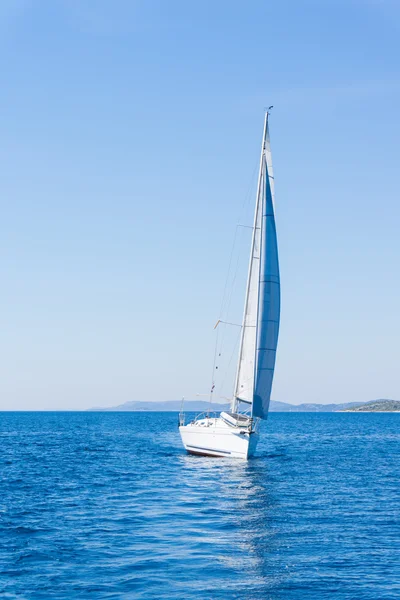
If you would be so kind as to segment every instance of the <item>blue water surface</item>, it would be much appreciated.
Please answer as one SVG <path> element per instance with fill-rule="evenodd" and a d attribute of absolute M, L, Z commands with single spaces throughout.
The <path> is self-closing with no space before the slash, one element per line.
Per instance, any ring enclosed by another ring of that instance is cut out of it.
<path fill-rule="evenodd" d="M 0 413 L 0 596 L 6 598 L 43 598 L 228 599 L 232 598 L 281 600 L 326 599 L 383 600 L 400 598 L 400 563 L 398 554 L 400 537 L 399 442 L 400 414 L 308 413 L 273 413 L 265 425 L 256 456 L 248 461 L 187 456 L 181 445 L 175 413 Z"/>

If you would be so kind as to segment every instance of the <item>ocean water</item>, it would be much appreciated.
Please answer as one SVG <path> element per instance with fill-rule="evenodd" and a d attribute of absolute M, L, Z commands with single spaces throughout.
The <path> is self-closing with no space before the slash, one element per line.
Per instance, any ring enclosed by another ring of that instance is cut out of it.
<path fill-rule="evenodd" d="M 273 413 L 265 425 L 256 457 L 248 461 L 187 456 L 182 448 L 177 427 L 177 413 L 0 413 L 0 598 L 47 598 L 222 599 L 319 600 L 328 599 L 377 600 L 400 599 L 400 563 L 399 414 L 343 414 Z"/>

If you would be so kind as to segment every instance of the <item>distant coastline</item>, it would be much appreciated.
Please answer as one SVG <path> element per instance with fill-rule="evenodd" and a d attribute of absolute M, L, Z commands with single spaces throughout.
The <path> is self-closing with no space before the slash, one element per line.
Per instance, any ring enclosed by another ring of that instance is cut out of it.
<path fill-rule="evenodd" d="M 321 412 L 400 412 L 400 401 L 384 399 L 380 399 L 367 402 L 355 402 L 332 404 L 326 404 L 304 403 L 297 405 L 276 401 L 271 401 L 270 408 L 270 412 L 310 412 L 314 413 Z M 154 402 L 134 401 L 128 402 L 112 407 L 95 407 L 87 410 L 91 412 L 179 412 L 181 407 L 181 401 L 171 401 Z M 184 404 L 184 410 L 187 412 L 194 412 L 213 411 L 218 412 L 229 409 L 229 404 L 210 403 L 206 401 L 187 400 Z"/>
<path fill-rule="evenodd" d="M 372 401 L 356 406 L 345 409 L 341 412 L 400 412 L 400 401 L 390 400 L 387 399 L 383 400 Z"/>

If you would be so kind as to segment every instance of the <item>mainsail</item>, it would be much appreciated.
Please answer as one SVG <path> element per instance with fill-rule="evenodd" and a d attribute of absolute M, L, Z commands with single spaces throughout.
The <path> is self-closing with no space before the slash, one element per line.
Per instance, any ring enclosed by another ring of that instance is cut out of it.
<path fill-rule="evenodd" d="M 274 371 L 279 328 L 280 308 L 280 286 L 277 241 L 274 212 L 274 185 L 267 113 L 265 119 L 257 194 L 248 279 L 241 340 L 233 406 L 236 411 L 239 400 L 252 405 L 252 415 L 263 419 L 267 417 Z"/>

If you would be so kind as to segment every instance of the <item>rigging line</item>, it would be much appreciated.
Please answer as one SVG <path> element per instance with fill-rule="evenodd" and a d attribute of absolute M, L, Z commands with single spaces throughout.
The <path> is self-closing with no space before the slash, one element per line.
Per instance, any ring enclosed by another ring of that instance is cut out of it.
<path fill-rule="evenodd" d="M 235 268 L 233 272 L 233 279 L 232 279 L 230 292 L 228 297 L 225 309 L 226 319 L 228 319 L 231 306 L 232 299 L 235 291 L 235 286 L 239 270 L 239 266 L 241 255 L 238 251 Z M 225 340 L 225 329 L 223 329 L 222 336 L 220 346 L 220 352 L 222 351 L 222 347 Z M 228 321 L 228 324 L 234 324 L 232 323 Z M 255 228 L 251 227 L 252 231 Z"/>
<path fill-rule="evenodd" d="M 209 413 L 211 409 L 211 408 L 213 393 L 215 386 L 215 375 L 216 365 L 217 351 L 219 335 L 219 331 L 217 329 L 217 331 L 214 354 L 213 367 L 211 382 L 210 394 L 209 401 Z"/>
<path fill-rule="evenodd" d="M 228 317 L 234 290 L 234 286 L 236 281 L 238 270 L 240 258 L 240 254 L 238 253 L 234 275 L 232 282 L 232 287 L 229 296 L 226 308 L 226 316 Z M 221 354 L 225 340 L 226 332 L 227 327 L 224 327 L 222 332 L 219 350 L 219 354 Z M 240 332 L 242 328 L 243 327 L 240 327 Z"/>
<path fill-rule="evenodd" d="M 225 282 L 223 295 L 222 298 L 220 310 L 220 317 L 222 316 L 223 308 L 225 300 L 229 279 L 232 262 L 233 255 L 236 243 L 237 235 L 239 227 L 247 227 L 239 224 L 242 219 L 241 218 L 244 213 L 245 206 L 249 203 L 250 198 L 254 182 L 257 166 L 255 164 L 248 188 L 241 206 L 238 212 L 237 224 L 235 230 L 234 238 L 232 243 L 229 261 L 228 270 Z"/>
<path fill-rule="evenodd" d="M 231 289 L 228 300 L 227 299 L 226 314 L 226 318 L 227 320 L 229 316 L 229 312 L 232 299 L 235 285 L 239 268 L 240 256 L 240 252 L 238 252 L 237 261 L 236 259 L 236 264 L 232 281 L 231 285 Z"/>
<path fill-rule="evenodd" d="M 257 163 L 255 163 L 253 170 L 248 188 L 246 194 L 245 199 L 240 210 L 243 212 L 241 213 L 243 213 L 246 206 L 250 201 L 253 191 L 253 189 L 255 181 L 255 177 L 257 170 Z M 237 220 L 240 222 L 240 218 Z M 240 213 L 239 216 L 240 217 Z"/>
<path fill-rule="evenodd" d="M 228 317 L 228 315 L 230 308 L 234 287 L 236 281 L 240 257 L 240 253 L 239 251 L 234 271 L 234 275 L 232 280 L 230 293 L 228 293 L 228 286 L 230 278 L 235 249 L 237 242 L 239 229 L 250 228 L 250 227 L 240 224 L 242 215 L 245 216 L 245 207 L 249 204 L 252 193 L 257 166 L 256 164 L 255 164 L 246 194 L 239 210 L 235 232 L 230 254 L 228 270 L 225 281 L 219 316 L 222 317 L 225 309 Z M 225 330 L 224 328 L 219 339 L 217 334 L 215 349 L 213 367 L 212 384 L 210 385 L 214 386 L 214 380 L 216 376 L 216 367 L 217 355 L 221 356 L 225 338 Z M 229 365 L 236 349 L 235 346 L 229 363 Z M 212 401 L 212 390 L 210 396 L 210 405 Z"/>
<path fill-rule="evenodd" d="M 222 390 L 226 380 L 228 372 L 234 356 L 237 352 L 237 349 L 240 337 L 240 330 L 237 336 L 236 340 L 233 346 L 233 348 L 229 361 L 226 367 L 225 372 L 223 376 L 222 382 L 220 386 L 220 390 Z M 233 393 L 232 396 L 233 398 Z"/>
<path fill-rule="evenodd" d="M 229 322 L 221 320 L 219 320 L 215 326 L 214 329 L 218 326 L 219 323 L 227 325 L 230 325 L 238 327 L 242 327 L 243 325 L 237 323 Z"/>
<path fill-rule="evenodd" d="M 232 262 L 236 241 L 238 230 L 238 226 L 236 226 L 235 231 L 233 242 L 231 249 L 228 267 L 227 275 L 225 281 L 224 289 L 220 308 L 220 315 L 218 316 L 222 317 L 226 294 L 229 280 L 230 273 Z"/>

